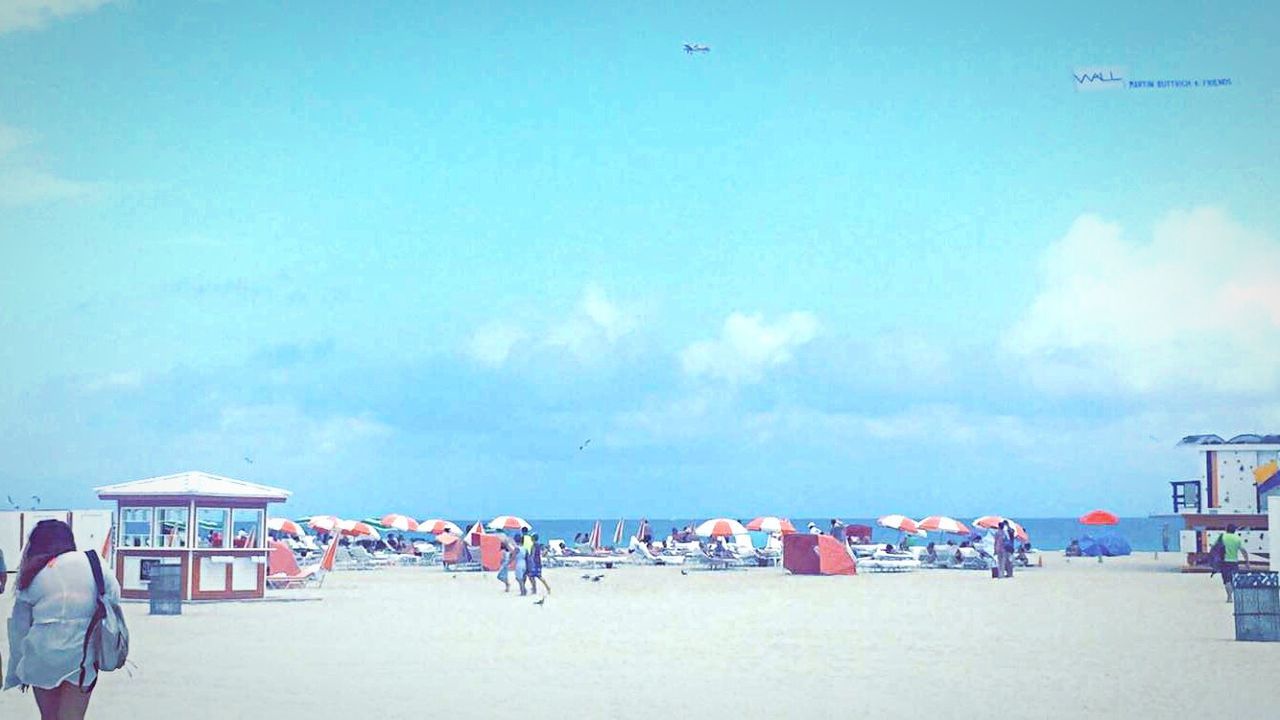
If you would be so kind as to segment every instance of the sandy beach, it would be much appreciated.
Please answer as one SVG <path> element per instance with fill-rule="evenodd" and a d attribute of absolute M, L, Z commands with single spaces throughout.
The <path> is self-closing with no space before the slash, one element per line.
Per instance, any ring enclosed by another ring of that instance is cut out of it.
<path fill-rule="evenodd" d="M 1176 573 L 1177 555 L 1148 555 L 1098 562 L 1047 556 L 1045 567 L 1022 572 L 1012 581 L 994 581 L 982 572 L 936 571 L 850 577 L 798 577 L 777 569 L 682 574 L 675 568 L 624 567 L 608 571 L 599 583 L 585 582 L 574 569 L 548 570 L 554 594 L 544 606 L 506 594 L 489 574 L 448 574 L 436 567 L 333 573 L 320 591 L 273 592 L 267 602 L 186 605 L 182 617 L 149 617 L 146 604 L 128 604 L 136 669 L 103 677 L 90 712 L 98 718 L 359 717 L 411 718 L 468 712 L 513 713 L 523 718 L 606 717 L 616 718 L 806 716 L 836 712 L 866 717 L 954 715 L 999 706 L 1003 717 L 1276 717 L 1280 694 L 1273 683 L 1243 683 L 1244 671 L 1277 662 L 1280 645 L 1233 642 L 1232 615 L 1218 580 Z M 31 697 L 12 691 L 0 695 L 0 717 L 36 718 Z M 0 599 L 5 618 L 13 604 L 11 592 Z"/>

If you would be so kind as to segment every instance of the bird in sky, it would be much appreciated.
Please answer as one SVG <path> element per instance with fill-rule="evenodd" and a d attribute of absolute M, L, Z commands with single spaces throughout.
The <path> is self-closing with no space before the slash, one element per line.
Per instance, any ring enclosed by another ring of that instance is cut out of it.
<path fill-rule="evenodd" d="M 583 442 L 578 449 L 581 451 L 585 449 L 591 442 L 591 438 L 589 438 Z"/>
<path fill-rule="evenodd" d="M 253 464 L 253 460 L 250 458 L 246 456 L 247 457 L 244 457 L 245 462 L 249 464 Z"/>
<path fill-rule="evenodd" d="M 31 497 L 34 502 L 32 508 L 35 509 L 35 507 L 39 505 L 41 501 L 40 497 L 33 495 Z"/>

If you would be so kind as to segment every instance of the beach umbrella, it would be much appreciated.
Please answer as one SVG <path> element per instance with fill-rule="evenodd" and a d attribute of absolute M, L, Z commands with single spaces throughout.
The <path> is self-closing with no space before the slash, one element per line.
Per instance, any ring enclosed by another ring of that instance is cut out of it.
<path fill-rule="evenodd" d="M 697 535 L 705 537 L 723 537 L 740 535 L 744 535 L 748 533 L 747 528 L 735 520 L 724 518 L 716 518 L 704 522 L 695 529 Z"/>
<path fill-rule="evenodd" d="M 533 527 L 527 522 L 521 518 L 514 516 L 505 515 L 498 516 L 489 522 L 487 527 L 492 530 L 529 530 Z"/>
<path fill-rule="evenodd" d="M 619 519 L 613 534 L 613 543 L 615 547 L 620 545 L 622 541 L 624 533 L 624 519 Z"/>
<path fill-rule="evenodd" d="M 1105 510 L 1098 509 L 1087 513 L 1079 518 L 1079 522 L 1086 525 L 1116 525 L 1119 521 L 1118 517 L 1112 513 Z"/>
<path fill-rule="evenodd" d="M 876 523 L 883 527 L 912 534 L 916 534 L 920 532 L 918 524 L 912 519 L 902 515 L 894 514 L 880 517 Z"/>
<path fill-rule="evenodd" d="M 972 524 L 976 527 L 987 529 L 998 529 L 1000 522 L 1007 522 L 1013 527 L 1016 537 L 1024 541 L 1028 541 L 1029 537 L 1024 528 L 1016 522 L 1010 519 L 995 515 L 989 515 L 980 517 L 974 520 Z"/>
<path fill-rule="evenodd" d="M 418 524 L 418 532 L 433 534 L 451 533 L 455 535 L 461 535 L 462 531 L 459 526 L 449 521 L 441 519 L 427 519 Z"/>
<path fill-rule="evenodd" d="M 307 525 L 312 529 L 329 533 L 334 532 L 343 521 L 333 515 L 320 515 L 307 518 Z"/>
<path fill-rule="evenodd" d="M 295 521 L 284 518 L 268 518 L 266 525 L 268 530 L 279 532 L 300 537 L 306 534 L 300 525 Z"/>
<path fill-rule="evenodd" d="M 380 539 L 380 535 L 374 527 L 365 522 L 352 520 L 344 520 L 339 523 L 338 528 L 342 534 L 350 536 L 366 536 L 375 540 Z"/>
<path fill-rule="evenodd" d="M 413 532 L 418 530 L 418 524 L 416 520 L 407 516 L 398 514 L 389 514 L 383 516 L 379 521 L 381 525 L 389 529 L 398 530 L 404 532 Z"/>
<path fill-rule="evenodd" d="M 772 516 L 761 516 L 753 519 L 745 525 L 746 529 L 750 531 L 759 531 L 769 533 L 791 534 L 796 532 L 794 525 L 788 520 Z"/>
<path fill-rule="evenodd" d="M 930 516 L 923 519 L 917 523 L 919 529 L 929 531 L 934 531 L 953 534 L 968 535 L 970 532 L 969 528 L 959 521 L 949 517 L 943 516 Z"/>

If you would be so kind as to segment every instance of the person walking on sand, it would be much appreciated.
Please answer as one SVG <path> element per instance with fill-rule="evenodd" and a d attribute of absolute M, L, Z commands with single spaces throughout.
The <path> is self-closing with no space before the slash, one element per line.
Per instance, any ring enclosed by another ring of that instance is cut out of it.
<path fill-rule="evenodd" d="M 32 688 L 42 720 L 83 720 L 98 677 L 98 659 L 96 645 L 86 643 L 86 637 L 99 606 L 98 588 L 88 554 L 77 552 L 71 528 L 64 522 L 50 519 L 39 522 L 32 531 L 22 557 L 17 580 L 17 593 L 9 625 L 10 658 L 4 688 Z M 119 604 L 120 588 L 113 574 L 103 573 L 104 602 Z"/>
<path fill-rule="evenodd" d="M 1017 544 L 1017 538 L 1012 524 L 1007 520 L 1003 522 L 1003 527 L 1000 535 L 997 539 L 1000 543 L 1004 550 L 1005 556 L 1005 561 L 1004 576 L 1008 578 L 1012 578 L 1014 573 L 1014 557 Z"/>
<path fill-rule="evenodd" d="M 500 543 L 500 566 L 496 576 L 499 581 L 503 583 L 504 587 L 504 593 L 510 593 L 510 583 L 508 578 L 509 572 L 509 568 L 514 548 L 514 544 L 509 536 L 504 532 L 498 532 Z"/>
<path fill-rule="evenodd" d="M 516 580 L 519 586 L 520 593 L 521 597 L 526 595 L 527 551 L 525 543 L 526 537 L 523 531 L 519 531 L 515 539 L 513 552 L 515 560 L 514 569 Z"/>
<path fill-rule="evenodd" d="M 530 537 L 530 549 L 528 554 L 526 571 L 532 594 L 537 595 L 537 583 L 541 580 L 546 595 L 550 595 L 550 588 L 542 574 L 542 555 L 546 547 L 540 542 L 538 533 L 533 533 Z"/>
<path fill-rule="evenodd" d="M 1226 594 L 1227 603 L 1233 602 L 1233 579 L 1238 568 L 1241 554 L 1247 566 L 1249 560 L 1247 551 L 1243 546 L 1243 539 L 1236 533 L 1237 525 L 1229 524 L 1225 533 L 1219 536 L 1215 544 L 1221 544 L 1222 559 L 1220 565 L 1220 571 Z"/>

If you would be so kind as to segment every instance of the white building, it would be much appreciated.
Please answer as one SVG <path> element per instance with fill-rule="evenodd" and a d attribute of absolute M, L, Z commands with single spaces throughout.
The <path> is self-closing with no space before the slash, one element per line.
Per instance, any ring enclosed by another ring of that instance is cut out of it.
<path fill-rule="evenodd" d="M 1188 570 L 1199 567 L 1220 533 L 1230 524 L 1238 527 L 1246 550 L 1252 555 L 1269 556 L 1270 544 L 1267 511 L 1269 505 L 1280 505 L 1280 435 L 1245 434 L 1227 440 L 1215 435 L 1196 435 L 1183 438 L 1179 445 L 1196 450 L 1196 479 L 1172 482 L 1173 511 L 1183 517 L 1186 528 L 1180 534 L 1180 549 L 1188 554 Z"/>

